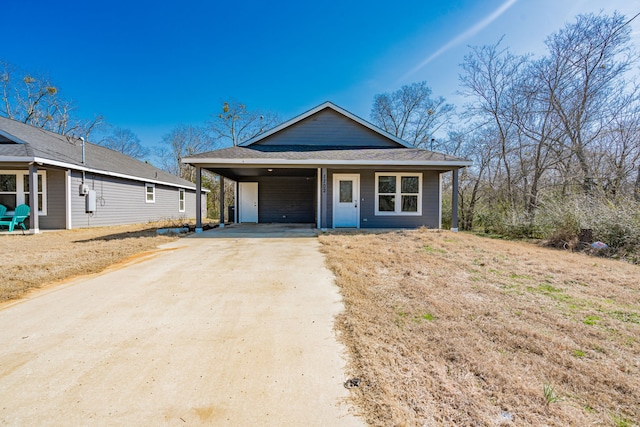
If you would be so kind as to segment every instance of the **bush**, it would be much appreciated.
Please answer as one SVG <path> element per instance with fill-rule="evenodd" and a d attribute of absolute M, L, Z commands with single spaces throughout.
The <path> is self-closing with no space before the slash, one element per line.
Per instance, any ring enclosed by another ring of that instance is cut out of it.
<path fill-rule="evenodd" d="M 486 213 L 480 213 L 477 217 L 476 223 L 482 227 L 485 233 L 490 234 L 496 234 L 507 238 L 518 239 L 534 238 L 538 239 L 542 238 L 542 231 L 537 223 L 533 222 L 526 213 L 522 212 L 514 213 L 502 213 L 495 211 L 491 211 Z"/>
<path fill-rule="evenodd" d="M 602 254 L 623 258 L 636 262 L 640 249 L 640 203 L 629 199 L 612 201 L 603 197 L 579 195 L 561 199 L 555 199 L 546 200 L 540 207 L 536 221 L 543 231 L 543 235 L 549 245 L 571 249 L 580 248 L 579 236 L 581 229 L 591 229 L 593 236 L 593 241 L 600 241 L 606 243 L 610 248 L 606 251 L 602 251 Z"/>

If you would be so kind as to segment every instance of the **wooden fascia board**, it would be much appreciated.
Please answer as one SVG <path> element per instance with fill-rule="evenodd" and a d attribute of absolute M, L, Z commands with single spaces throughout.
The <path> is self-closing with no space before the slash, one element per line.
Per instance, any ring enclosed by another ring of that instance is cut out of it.
<path fill-rule="evenodd" d="M 472 162 L 463 160 L 449 161 L 435 161 L 431 160 L 417 161 L 409 161 L 371 160 L 367 161 L 359 160 L 337 160 L 315 159 L 294 160 L 272 159 L 231 159 L 209 158 L 184 158 L 181 162 L 195 166 L 206 167 L 219 167 L 240 166 L 245 167 L 250 166 L 271 167 L 294 167 L 307 166 L 311 167 L 324 166 L 431 166 L 441 166 L 447 168 L 460 168 L 472 165 Z"/>

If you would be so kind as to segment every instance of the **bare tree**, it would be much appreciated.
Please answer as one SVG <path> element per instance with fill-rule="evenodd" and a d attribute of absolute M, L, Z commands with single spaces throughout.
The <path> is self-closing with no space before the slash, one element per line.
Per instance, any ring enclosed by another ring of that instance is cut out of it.
<path fill-rule="evenodd" d="M 109 135 L 108 135 L 99 142 L 100 145 L 137 159 L 142 160 L 149 155 L 149 149 L 143 146 L 136 134 L 129 129 L 125 129 L 116 127 L 112 129 Z"/>
<path fill-rule="evenodd" d="M 461 66 L 464 72 L 460 75 L 461 93 L 475 101 L 467 106 L 465 116 L 495 128 L 497 132 L 497 141 L 500 147 L 500 156 L 506 177 L 507 200 L 513 211 L 516 205 L 512 168 L 509 160 L 512 155 L 515 127 L 513 121 L 509 119 L 509 113 L 512 107 L 513 91 L 513 85 L 528 59 L 526 56 L 518 56 L 510 53 L 508 49 L 500 47 L 501 41 L 493 45 L 471 48 L 471 53 L 465 56 Z"/>
<path fill-rule="evenodd" d="M 211 130 L 221 146 L 230 145 L 235 146 L 260 134 L 274 127 L 279 121 L 278 115 L 274 113 L 248 110 L 246 105 L 235 100 L 223 102 L 221 112 L 214 116 L 214 120 L 210 124 Z"/>
<path fill-rule="evenodd" d="M 575 23 L 567 24 L 564 28 L 550 36 L 545 42 L 550 54 L 543 60 L 544 72 L 539 75 L 544 78 L 550 101 L 566 136 L 566 147 L 575 158 L 578 163 L 581 174 L 583 190 L 588 193 L 593 189 L 594 181 L 593 169 L 588 158 L 589 147 L 602 136 L 611 123 L 612 119 L 621 112 L 623 105 L 620 101 L 624 96 L 627 85 L 625 74 L 637 58 L 630 43 L 630 28 L 624 16 L 615 12 L 612 16 L 591 14 L 578 16 Z"/>
<path fill-rule="evenodd" d="M 61 97 L 57 86 L 52 83 L 49 78 L 20 70 L 8 62 L 0 61 L 0 75 L 1 93 L 0 114 L 6 117 L 61 134 L 65 135 L 82 136 L 86 138 L 103 122 L 102 116 L 97 116 L 91 120 L 82 120 L 73 115 L 74 106 L 70 101 Z"/>
<path fill-rule="evenodd" d="M 182 163 L 182 159 L 197 153 L 209 151 L 215 147 L 215 140 L 210 134 L 209 130 L 203 127 L 180 125 L 167 134 L 163 136 L 162 143 L 164 146 L 158 153 L 162 163 L 162 168 L 171 173 L 179 176 L 192 182 L 195 182 L 195 171 L 193 167 Z"/>
<path fill-rule="evenodd" d="M 556 147 L 563 136 L 563 131 L 555 113 L 541 76 L 545 68 L 540 66 L 540 60 L 526 64 L 518 75 L 514 85 L 511 107 L 507 112 L 506 119 L 514 123 L 518 130 L 517 146 L 516 151 L 517 163 L 522 181 L 521 185 L 524 198 L 524 208 L 530 222 L 534 220 L 535 212 L 538 206 L 538 199 L 541 186 L 545 173 L 556 164 L 557 156 L 563 154 L 556 151 Z"/>
<path fill-rule="evenodd" d="M 424 81 L 403 86 L 397 91 L 375 95 L 370 117 L 373 123 L 388 132 L 410 143 L 415 147 L 433 149 L 431 141 L 435 138 L 435 134 L 451 121 L 455 106 L 447 103 L 443 97 L 431 98 L 432 90 L 428 87 L 427 82 Z"/>
<path fill-rule="evenodd" d="M 624 107 L 618 114 L 614 116 L 606 133 L 598 142 L 595 157 L 596 176 L 604 191 L 611 196 L 615 197 L 634 194 L 634 175 L 636 170 L 640 170 L 640 100 L 635 92 L 628 95 L 627 99 L 623 100 Z"/>
<path fill-rule="evenodd" d="M 496 160 L 495 152 L 499 150 L 498 146 L 494 143 L 495 137 L 490 128 L 478 128 L 480 129 L 453 131 L 449 132 L 448 138 L 443 145 L 444 151 L 448 154 L 464 158 L 473 161 L 472 166 L 462 169 L 461 173 L 458 193 L 459 197 L 460 227 L 463 231 L 473 229 L 477 205 L 488 195 L 485 187 L 489 186 L 487 175 L 490 171 L 492 162 Z"/>

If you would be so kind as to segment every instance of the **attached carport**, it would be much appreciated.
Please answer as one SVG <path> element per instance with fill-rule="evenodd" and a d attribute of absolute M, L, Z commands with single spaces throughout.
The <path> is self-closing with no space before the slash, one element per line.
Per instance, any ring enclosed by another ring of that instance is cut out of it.
<path fill-rule="evenodd" d="M 197 167 L 197 176 L 200 177 L 203 169 L 235 183 L 235 222 L 280 223 L 303 223 L 316 224 L 318 219 L 317 180 L 317 168 L 294 168 L 242 166 L 230 168 L 229 167 L 205 166 Z M 221 215 L 220 222 L 223 223 L 224 206 L 222 201 L 220 208 Z M 220 200 L 224 201 L 224 186 L 221 186 Z M 252 208 L 256 208 L 253 216 Z"/>

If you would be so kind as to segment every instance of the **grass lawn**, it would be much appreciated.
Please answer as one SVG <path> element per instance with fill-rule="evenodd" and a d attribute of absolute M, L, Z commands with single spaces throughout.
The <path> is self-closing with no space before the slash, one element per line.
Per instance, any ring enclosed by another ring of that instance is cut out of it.
<path fill-rule="evenodd" d="M 335 324 L 350 353 L 349 375 L 361 379 L 360 386 L 352 388 L 352 395 L 371 426 L 474 425 L 629 426 L 640 425 L 640 266 L 584 255 L 543 248 L 527 243 L 488 239 L 464 233 L 422 230 L 376 233 L 329 233 L 320 237 L 330 268 L 334 271 L 347 308 Z"/>
<path fill-rule="evenodd" d="M 0 271 L 0 302 L 21 297 L 30 290 L 52 282 L 63 280 L 74 276 L 99 272 L 111 265 L 122 261 L 131 256 L 156 249 L 158 245 L 172 241 L 177 237 L 156 235 L 156 228 L 163 224 L 130 225 L 46 232 L 34 235 L 13 234 L 9 235 L 0 235 L 0 251 L 3 255 Z"/>

